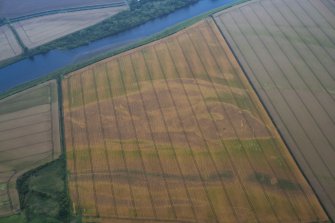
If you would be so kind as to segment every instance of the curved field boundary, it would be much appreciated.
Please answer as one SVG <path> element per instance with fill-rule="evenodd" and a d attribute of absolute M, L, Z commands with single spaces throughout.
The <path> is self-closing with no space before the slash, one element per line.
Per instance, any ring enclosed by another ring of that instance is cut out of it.
<path fill-rule="evenodd" d="M 43 84 L 4 99 L 0 101 L 0 195 L 0 215 L 3 216 L 14 214 L 20 212 L 20 204 L 18 194 L 16 190 L 16 181 L 19 176 L 32 169 L 58 158 L 61 152 L 60 141 L 57 89 L 56 81 L 50 81 Z"/>

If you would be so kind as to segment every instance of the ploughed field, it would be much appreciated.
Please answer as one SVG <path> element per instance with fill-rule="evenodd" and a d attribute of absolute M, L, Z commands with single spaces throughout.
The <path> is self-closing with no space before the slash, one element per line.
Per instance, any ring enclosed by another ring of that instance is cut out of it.
<path fill-rule="evenodd" d="M 0 216 L 9 215 L 17 212 L 20 208 L 19 198 L 16 189 L 16 183 L 17 177 L 30 170 L 57 158 L 61 154 L 59 134 L 59 121 L 57 91 L 57 85 L 55 81 L 50 81 L 14 95 L 0 101 Z"/>
<path fill-rule="evenodd" d="M 335 220 L 335 107 L 335 2 L 331 0 L 322 0 L 318 1 L 308 0 L 258 0 L 216 14 L 215 20 L 222 30 L 229 43 L 239 59 L 247 74 L 291 149 L 293 154 L 330 215 Z"/>
<path fill-rule="evenodd" d="M 67 166 L 69 171 L 69 189 L 75 213 L 82 213 L 85 222 L 153 222 L 157 221 L 170 222 L 300 222 L 326 221 L 327 218 L 314 194 L 297 167 L 229 49 L 213 20 L 207 19 L 172 36 L 86 67 L 67 76 L 62 83 L 64 120 Z"/>

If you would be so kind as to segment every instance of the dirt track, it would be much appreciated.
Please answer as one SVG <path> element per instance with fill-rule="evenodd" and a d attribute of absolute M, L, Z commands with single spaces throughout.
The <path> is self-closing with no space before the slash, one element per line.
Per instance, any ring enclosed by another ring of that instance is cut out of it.
<path fill-rule="evenodd" d="M 232 47 L 273 118 L 289 145 L 292 152 L 331 216 L 335 220 L 335 136 L 335 5 L 334 1 L 328 0 L 315 1 L 311 0 L 259 0 L 216 14 L 214 18 L 221 28 L 223 33 Z"/>

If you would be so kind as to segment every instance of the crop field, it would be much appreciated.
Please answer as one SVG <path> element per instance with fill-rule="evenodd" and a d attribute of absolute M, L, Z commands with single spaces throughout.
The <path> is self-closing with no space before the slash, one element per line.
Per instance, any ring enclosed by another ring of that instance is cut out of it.
<path fill-rule="evenodd" d="M 66 76 L 62 83 L 67 166 L 69 171 L 69 188 L 74 211 L 83 215 L 85 222 L 233 222 L 324 222 L 327 218 L 316 197 L 300 172 L 237 63 L 212 19 L 207 19 L 169 37 L 97 63 Z"/>
<path fill-rule="evenodd" d="M 224 34 L 269 111 L 280 131 L 291 149 L 293 154 L 333 220 L 335 219 L 335 106 L 335 2 L 331 0 L 322 0 L 318 1 L 308 0 L 262 0 L 239 6 L 215 15 L 215 21 L 221 28 Z"/>
<path fill-rule="evenodd" d="M 7 25 L 2 25 L 4 26 L 0 26 L 0 61 L 3 60 L 16 56 L 22 53 L 22 50 L 14 35 L 10 29 Z"/>
<path fill-rule="evenodd" d="M 59 123 L 57 91 L 57 86 L 55 81 L 51 81 L 14 95 L 0 101 L 0 216 L 9 215 L 17 212 L 20 208 L 19 198 L 16 189 L 16 179 L 25 172 L 52 160 L 57 159 L 61 152 L 59 134 Z"/>
<path fill-rule="evenodd" d="M 48 11 L 57 10 L 72 8 L 84 7 L 95 6 L 100 5 L 100 6 L 104 5 L 123 4 L 127 4 L 125 0 L 59 0 L 55 1 L 35 0 L 1 0 L 0 5 L 0 17 L 7 18 L 15 18 L 28 15 L 44 12 Z"/>
<path fill-rule="evenodd" d="M 29 49 L 34 48 L 62 37 L 80 30 L 96 24 L 128 8 L 126 4 L 125 6 L 104 8 L 100 9 L 85 10 L 73 12 L 59 13 L 58 14 L 42 16 L 21 21 L 13 23 L 12 25 L 16 30 L 24 45 L 28 47 Z"/>

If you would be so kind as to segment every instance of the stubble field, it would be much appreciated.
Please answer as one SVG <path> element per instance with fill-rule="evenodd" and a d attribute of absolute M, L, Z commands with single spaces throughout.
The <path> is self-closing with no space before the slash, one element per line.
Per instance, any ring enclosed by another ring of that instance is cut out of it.
<path fill-rule="evenodd" d="M 21 21 L 13 23 L 12 25 L 16 30 L 24 45 L 30 49 L 34 48 L 57 39 L 80 30 L 96 24 L 128 8 L 126 4 L 125 6 L 104 8 L 100 9 L 85 10 L 74 12 L 60 13 L 52 15 L 42 16 Z"/>
<path fill-rule="evenodd" d="M 156 222 L 299 222 L 327 221 L 326 216 L 311 189 L 306 182 L 280 138 L 213 21 L 207 19 L 172 36 L 100 62 L 71 74 L 62 81 L 67 166 L 69 170 L 69 186 L 74 212 L 83 214 L 85 222 Z"/>
<path fill-rule="evenodd" d="M 335 220 L 335 165 L 334 161 L 335 153 L 335 38 L 335 2 L 330 0 L 315 1 L 311 0 L 259 0 L 216 14 L 215 19 L 238 57 L 273 118 L 283 135 L 297 160 L 331 217 Z"/>
<path fill-rule="evenodd" d="M 16 179 L 24 173 L 57 158 L 61 154 L 59 134 L 59 121 L 57 91 L 57 86 L 55 81 L 51 81 L 35 87 L 4 99 L 0 101 L 0 216 L 15 214 L 20 208 L 20 204 L 18 194 L 16 190 Z"/>

